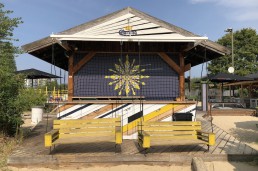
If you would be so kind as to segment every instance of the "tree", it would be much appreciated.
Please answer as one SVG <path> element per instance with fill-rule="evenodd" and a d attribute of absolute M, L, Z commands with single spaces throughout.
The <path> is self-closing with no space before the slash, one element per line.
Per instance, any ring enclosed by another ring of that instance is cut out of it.
<path fill-rule="evenodd" d="M 237 31 L 233 33 L 234 41 L 234 62 L 235 74 L 245 76 L 245 75 L 258 72 L 258 36 L 256 32 L 256 30 L 249 28 L 244 28 L 243 30 Z M 220 72 L 229 72 L 227 71 L 231 64 L 232 58 L 231 54 L 230 54 L 211 61 L 212 62 L 208 65 L 208 69 L 211 74 L 216 74 Z M 231 49 L 232 45 L 231 38 L 231 33 L 228 33 L 221 38 L 217 41 L 218 43 Z"/>
<path fill-rule="evenodd" d="M 4 4 L 0 3 L 0 60 L 0 132 L 10 135 L 14 135 L 17 127 L 22 123 L 21 114 L 22 110 L 18 104 L 17 98 L 19 95 L 19 90 L 23 85 L 23 79 L 19 76 L 15 74 L 16 68 L 15 60 L 14 59 L 15 55 L 19 52 L 19 49 L 13 45 L 13 41 L 18 41 L 13 38 L 13 31 L 18 25 L 22 23 L 21 18 L 10 18 L 9 15 L 14 12 L 9 10 L 4 10 Z"/>

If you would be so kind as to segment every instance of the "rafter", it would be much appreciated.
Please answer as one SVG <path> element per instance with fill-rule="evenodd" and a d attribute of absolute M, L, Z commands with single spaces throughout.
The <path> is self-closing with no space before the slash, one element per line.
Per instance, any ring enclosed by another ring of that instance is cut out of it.
<path fill-rule="evenodd" d="M 82 66 L 84 66 L 91 58 L 92 60 L 92 57 L 97 53 L 95 52 L 90 52 L 80 61 L 79 62 L 79 63 L 74 66 L 73 69 L 74 74 L 80 70 Z"/>
<path fill-rule="evenodd" d="M 184 72 L 189 71 L 191 68 L 191 63 L 190 63 L 184 66 Z"/>
<path fill-rule="evenodd" d="M 182 72 L 181 71 L 180 66 L 177 65 L 166 53 L 162 52 L 158 53 L 158 55 L 172 68 L 178 73 Z"/>

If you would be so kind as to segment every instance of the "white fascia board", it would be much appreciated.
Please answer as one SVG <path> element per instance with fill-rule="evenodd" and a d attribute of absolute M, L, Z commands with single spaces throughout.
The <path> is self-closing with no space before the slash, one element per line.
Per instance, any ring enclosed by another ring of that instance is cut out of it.
<path fill-rule="evenodd" d="M 53 35 L 53 34 L 49 36 L 53 38 L 57 38 L 61 41 L 62 40 L 66 40 L 85 41 L 121 41 L 136 42 L 140 42 L 138 41 L 145 42 L 194 42 L 197 40 L 206 40 L 209 38 L 207 37 L 178 37 L 172 38 L 156 37 L 136 36 L 110 37 L 105 36 L 101 37 L 91 36 L 70 35 Z"/>

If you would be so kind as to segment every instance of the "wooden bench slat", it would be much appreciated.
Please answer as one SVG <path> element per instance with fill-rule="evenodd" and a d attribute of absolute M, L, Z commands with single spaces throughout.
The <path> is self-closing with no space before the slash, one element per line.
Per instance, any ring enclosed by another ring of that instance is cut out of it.
<path fill-rule="evenodd" d="M 84 119 L 76 120 L 54 120 L 54 122 L 53 126 L 54 130 L 50 131 L 51 132 L 45 134 L 45 145 L 46 147 L 50 147 L 54 144 L 61 144 L 80 143 L 84 143 L 101 141 L 105 141 L 114 142 L 117 144 L 121 144 L 122 142 L 121 119 L 119 118 L 101 118 L 99 119 L 92 119 L 88 120 Z"/>
<path fill-rule="evenodd" d="M 176 131 L 172 130 L 174 131 L 148 131 L 147 133 L 150 135 L 161 135 L 165 134 L 165 135 L 169 134 L 170 135 L 184 135 L 187 134 L 185 135 L 189 134 L 193 135 L 197 135 L 196 132 L 197 131 L 191 131 L 193 130 L 187 131 Z"/>
<path fill-rule="evenodd" d="M 120 122 L 98 122 L 100 123 L 94 122 L 83 122 L 79 123 L 75 122 L 66 122 L 62 123 L 56 123 L 52 125 L 66 126 L 70 125 L 71 126 L 78 126 L 87 125 L 85 126 L 90 125 L 102 125 L 104 126 L 109 125 L 120 126 Z"/>
<path fill-rule="evenodd" d="M 208 143 L 197 139 L 186 139 L 182 141 L 180 141 L 180 144 L 179 144 L 178 140 L 173 139 L 169 140 L 161 139 L 163 140 L 159 140 L 151 141 L 151 145 L 190 145 L 201 144 L 206 144 Z"/>
<path fill-rule="evenodd" d="M 152 140 L 157 140 L 157 139 L 161 140 L 159 139 L 172 140 L 178 140 L 191 139 L 189 140 L 193 139 L 197 139 L 196 136 L 189 135 L 177 136 L 173 136 L 169 135 L 165 136 L 156 136 L 150 135 Z M 178 143 L 180 143 L 179 141 Z"/>
<path fill-rule="evenodd" d="M 83 122 L 79 123 L 75 122 L 66 122 L 62 123 L 56 123 L 52 125 L 63 126 L 69 126 L 67 125 L 74 126 L 78 126 L 87 125 L 85 126 L 90 125 L 101 125 L 105 126 L 108 125 L 119 126 L 121 125 L 120 122 L 98 122 L 100 123 L 94 122 Z"/>
<path fill-rule="evenodd" d="M 113 128 L 121 125 L 119 124 L 121 123 L 112 123 L 114 124 L 106 123 L 102 123 L 96 124 L 98 123 L 90 124 L 78 124 L 72 123 L 74 124 L 69 124 L 53 125 L 54 130 L 55 129 L 59 129 L 68 128 L 80 128 L 85 127 L 83 128 L 98 127 L 113 127 Z"/>
<path fill-rule="evenodd" d="M 138 127 L 138 143 L 144 148 L 149 148 L 153 145 L 164 145 L 162 144 L 171 145 L 197 144 L 201 144 L 214 145 L 215 135 L 211 133 L 207 133 L 201 132 L 201 122 L 197 121 L 198 122 L 186 121 L 177 121 L 173 122 L 169 121 L 171 122 L 139 122 Z"/>
<path fill-rule="evenodd" d="M 77 137 L 78 139 L 82 137 L 98 137 L 98 136 L 100 137 L 107 136 L 107 135 L 114 138 L 115 137 L 114 133 L 110 132 L 104 133 L 93 132 L 91 133 L 84 133 L 68 134 L 59 134 L 59 139 L 66 138 Z"/>
<path fill-rule="evenodd" d="M 142 128 L 143 130 L 148 132 L 149 131 L 168 131 L 179 130 L 177 131 L 181 130 L 183 131 L 186 130 L 201 130 L 201 126 L 177 126 L 161 127 L 155 126 L 151 127 L 147 126 L 143 126 Z"/>
<path fill-rule="evenodd" d="M 142 123 L 143 126 L 163 126 L 170 125 L 168 126 L 177 125 L 194 125 L 199 126 L 197 125 L 201 126 L 201 122 L 197 121 L 194 122 L 190 121 L 179 121 L 173 122 L 169 121 L 169 122 L 168 121 L 164 122 L 143 122 L 141 123 L 140 121 L 139 125 L 140 127 Z"/>
<path fill-rule="evenodd" d="M 56 141 L 52 143 L 54 144 L 68 144 L 83 143 L 99 142 L 115 142 L 115 141 L 114 137 L 108 136 L 103 136 L 101 137 L 81 137 L 77 139 L 73 138 L 74 137 L 70 138 L 69 137 L 65 138 L 59 139 Z"/>
<path fill-rule="evenodd" d="M 93 128 L 112 128 L 114 129 L 118 126 L 107 126 L 109 125 L 105 126 L 101 125 L 102 126 L 95 125 L 89 126 L 85 126 L 81 127 L 78 125 L 76 126 L 61 126 L 63 127 L 58 126 L 54 126 L 53 129 L 77 129 L 86 128 L 84 129 Z"/>
<path fill-rule="evenodd" d="M 101 131 L 105 132 L 110 131 L 108 132 L 113 131 L 113 132 L 115 131 L 115 127 L 110 127 L 106 128 L 108 127 L 104 128 L 106 127 L 103 127 L 99 128 L 83 128 L 73 129 L 75 128 L 71 129 L 61 129 L 60 128 L 59 133 L 72 133 L 87 132 L 95 132 L 99 131 L 98 132 L 100 131 L 103 132 Z"/>
<path fill-rule="evenodd" d="M 97 125 L 95 124 L 109 125 L 109 124 L 112 125 L 118 125 L 121 123 L 119 122 L 64 122 L 62 123 L 55 123 L 52 125 Z"/>
<path fill-rule="evenodd" d="M 54 124 L 58 124 L 69 123 L 78 123 L 76 124 L 81 123 L 103 123 L 107 122 L 105 123 L 110 123 L 118 121 L 120 121 L 120 118 L 100 118 L 96 119 L 91 119 L 87 120 L 89 119 L 85 120 L 87 119 L 83 120 L 84 119 L 76 120 L 71 120 L 73 119 L 65 120 L 54 120 Z"/>

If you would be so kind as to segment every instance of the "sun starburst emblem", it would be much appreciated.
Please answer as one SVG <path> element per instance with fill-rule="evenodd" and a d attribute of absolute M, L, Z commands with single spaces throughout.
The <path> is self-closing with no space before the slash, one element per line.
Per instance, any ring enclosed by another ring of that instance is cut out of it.
<path fill-rule="evenodd" d="M 145 85 L 145 82 L 142 81 L 142 79 L 148 78 L 150 77 L 145 75 L 141 75 L 144 71 L 145 73 L 145 69 L 140 69 L 140 67 L 139 65 L 135 65 L 135 58 L 130 64 L 129 57 L 127 54 L 124 64 L 121 58 L 119 60 L 119 64 L 114 64 L 114 69 L 109 69 L 109 71 L 113 73 L 113 74 L 109 76 L 105 76 L 106 79 L 110 79 L 114 80 L 110 82 L 109 83 L 110 86 L 115 85 L 114 90 L 116 90 L 118 91 L 118 95 L 122 95 L 123 90 L 124 91 L 126 96 L 128 96 L 132 91 L 132 95 L 136 95 L 135 89 L 139 90 L 140 89 L 140 85 Z"/>

